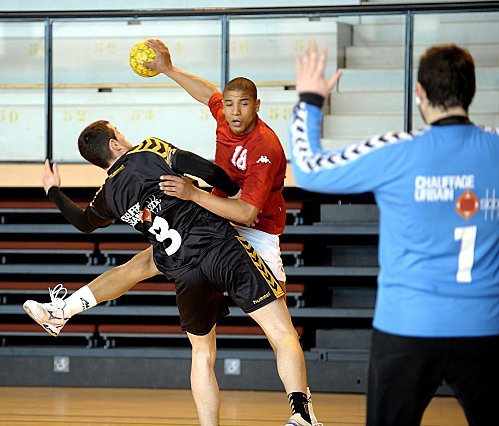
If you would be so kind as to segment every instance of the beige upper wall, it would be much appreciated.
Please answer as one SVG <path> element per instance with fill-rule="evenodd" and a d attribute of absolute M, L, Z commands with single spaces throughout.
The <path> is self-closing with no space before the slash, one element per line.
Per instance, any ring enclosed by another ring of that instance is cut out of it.
<path fill-rule="evenodd" d="M 6 187 L 10 188 L 17 187 L 41 187 L 41 181 L 43 166 L 42 164 L 30 164 L 0 163 L 0 187 Z M 62 187 L 99 187 L 104 181 L 107 175 L 105 171 L 95 166 L 87 164 L 61 164 L 59 167 L 62 183 Z M 285 184 L 285 186 L 296 186 L 292 173 L 290 165 L 288 163 Z"/>
<path fill-rule="evenodd" d="M 41 181 L 43 168 L 43 164 L 25 164 L 8 163 L 4 164 L 0 164 L 0 187 L 41 187 Z M 102 184 L 106 177 L 106 172 L 92 165 L 84 164 L 61 164 L 59 167 L 61 175 L 62 186 L 67 187 L 98 187 Z"/>

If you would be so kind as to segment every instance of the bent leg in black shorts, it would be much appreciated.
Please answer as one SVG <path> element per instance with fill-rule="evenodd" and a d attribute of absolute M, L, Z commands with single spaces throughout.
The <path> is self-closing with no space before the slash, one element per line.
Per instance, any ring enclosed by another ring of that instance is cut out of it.
<path fill-rule="evenodd" d="M 177 304 L 179 310 L 182 328 L 190 333 L 198 335 L 205 335 L 211 330 L 218 320 L 229 313 L 227 303 L 223 294 L 225 290 L 233 300 L 244 312 L 249 313 L 283 296 L 284 292 L 275 277 L 253 247 L 242 236 L 236 236 L 227 240 L 222 241 L 204 254 L 196 267 L 176 278 Z"/>

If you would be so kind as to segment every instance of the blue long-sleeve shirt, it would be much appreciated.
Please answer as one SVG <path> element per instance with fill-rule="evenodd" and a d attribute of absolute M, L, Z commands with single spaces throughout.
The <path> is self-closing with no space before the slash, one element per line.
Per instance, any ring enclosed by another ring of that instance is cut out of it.
<path fill-rule="evenodd" d="M 428 337 L 455 337 L 499 335 L 499 129 L 483 128 L 473 125 L 463 117 L 452 117 L 433 124 L 421 131 L 410 133 L 388 133 L 336 150 L 323 150 L 320 141 L 321 108 L 301 101 L 294 109 L 290 131 L 292 165 L 297 184 L 308 190 L 334 194 L 373 192 L 380 211 L 379 263 L 378 289 L 373 326 L 381 331 L 405 336 Z"/>

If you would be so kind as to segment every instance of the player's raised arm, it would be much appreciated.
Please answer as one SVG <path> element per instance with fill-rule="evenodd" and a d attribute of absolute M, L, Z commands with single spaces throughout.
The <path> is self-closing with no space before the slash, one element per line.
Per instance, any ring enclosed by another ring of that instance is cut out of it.
<path fill-rule="evenodd" d="M 325 48 L 319 53 L 315 43 L 309 50 L 305 49 L 302 57 L 297 57 L 295 62 L 296 76 L 296 89 L 298 94 L 309 93 L 313 93 L 326 98 L 336 85 L 342 73 L 338 70 L 332 77 L 327 80 L 324 75 L 327 57 L 327 51 Z"/>
<path fill-rule="evenodd" d="M 54 162 L 53 166 L 51 166 L 50 161 L 46 159 L 44 166 L 42 177 L 42 184 L 45 192 L 48 196 L 49 189 L 54 186 L 60 187 L 61 181 L 57 163 Z"/>
<path fill-rule="evenodd" d="M 198 76 L 186 72 L 178 68 L 173 66 L 170 53 L 168 48 L 162 41 L 155 39 L 151 39 L 145 43 L 156 52 L 156 58 L 151 62 L 144 62 L 143 65 L 161 72 L 175 81 L 195 99 L 207 106 L 212 94 L 218 91 L 214 85 L 208 81 Z"/>
<path fill-rule="evenodd" d="M 90 233 L 100 227 L 105 227 L 112 223 L 112 220 L 104 220 L 101 218 L 95 217 L 89 209 L 83 210 L 60 190 L 61 180 L 57 164 L 54 161 L 52 169 L 49 160 L 46 160 L 44 166 L 42 177 L 42 183 L 45 191 L 49 199 L 55 203 L 65 218 L 74 226 L 79 230 L 86 233 Z"/>

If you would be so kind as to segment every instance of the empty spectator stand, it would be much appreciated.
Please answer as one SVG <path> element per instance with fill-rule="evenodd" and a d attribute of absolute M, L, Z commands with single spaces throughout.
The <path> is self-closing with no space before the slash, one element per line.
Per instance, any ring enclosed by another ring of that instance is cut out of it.
<path fill-rule="evenodd" d="M 124 241 L 103 241 L 99 243 L 99 251 L 104 258 L 105 262 L 105 265 L 112 266 L 122 264 L 131 259 L 137 253 L 150 247 L 150 243 L 143 241 L 134 242 Z"/>
<path fill-rule="evenodd" d="M 37 281 L 0 280 L 0 303 L 5 304 L 20 303 L 29 298 L 35 299 L 41 302 L 49 302 L 48 289 L 54 287 L 58 283 L 53 282 Z M 68 295 L 87 283 L 84 282 L 64 282 L 64 286 L 68 291 Z"/>
<path fill-rule="evenodd" d="M 106 241 L 98 243 L 98 250 L 105 260 L 105 265 L 110 266 L 123 264 L 140 251 L 144 250 L 150 246 L 148 242 L 126 242 Z M 135 288 L 127 294 L 138 294 L 147 295 L 145 294 L 168 295 L 175 293 L 174 283 L 143 283 Z M 291 266 L 302 266 L 302 254 L 304 247 L 302 243 L 281 243 L 281 252 L 284 264 L 287 264 L 288 256 L 291 260 Z M 286 294 L 288 298 L 288 305 L 296 307 L 300 307 L 304 306 L 303 295 L 305 288 L 304 284 L 294 283 L 288 283 L 286 286 Z"/>
<path fill-rule="evenodd" d="M 96 243 L 88 241 L 66 241 L 68 240 L 52 241 L 0 241 L 0 263 L 4 265 L 9 264 L 19 264 L 58 263 L 64 263 L 90 265 L 97 264 L 96 253 Z"/>
<path fill-rule="evenodd" d="M 104 340 L 104 348 L 108 349 L 118 347 L 120 339 L 147 339 L 151 340 L 162 339 L 170 339 L 187 338 L 187 334 L 183 331 L 179 325 L 140 324 L 101 324 L 97 326 L 98 333 Z M 217 339 L 230 340 L 266 340 L 266 337 L 262 329 L 256 325 L 239 326 L 221 325 L 216 326 Z M 303 334 L 303 327 L 295 327 L 299 337 Z"/>
<path fill-rule="evenodd" d="M 286 212 L 287 218 L 286 223 L 290 225 L 302 225 L 304 222 L 304 211 L 305 205 L 302 200 L 286 200 Z"/>
<path fill-rule="evenodd" d="M 27 299 L 49 302 L 48 289 L 60 282 L 71 292 L 84 285 L 103 272 L 126 261 L 150 244 L 129 226 L 119 222 L 90 234 L 81 233 L 66 221 L 54 206 L 45 200 L 43 194 L 20 191 L 3 197 L 0 210 L 0 255 L 6 258 L 0 265 L 0 323 L 24 325 L 7 331 L 3 341 L 6 348 L 29 346 L 87 348 L 95 352 L 111 347 L 114 354 L 124 350 L 154 351 L 154 348 L 188 350 L 189 342 L 179 330 L 178 310 L 175 304 L 175 283 L 166 281 L 159 275 L 137 285 L 117 300 L 99 305 L 72 318 L 58 338 L 51 337 L 23 312 L 22 303 Z M 310 193 L 294 188 L 284 188 L 288 209 L 286 228 L 280 238 L 287 281 L 286 289 L 288 306 L 307 358 L 359 363 L 354 369 L 364 368 L 366 361 L 365 332 L 371 328 L 378 268 L 376 259 L 377 227 L 376 208 L 371 196 L 327 196 Z M 255 323 L 227 297 L 231 314 L 219 322 L 219 349 L 238 355 L 270 350 L 270 346 Z M 72 199 L 89 200 L 93 195 L 94 189 L 70 189 L 66 191 Z M 84 326 L 88 335 L 66 335 L 69 325 Z M 357 336 L 363 347 L 354 347 Z M 234 327 L 237 332 L 227 333 L 228 327 Z M 344 342 L 339 341 L 345 334 L 350 337 Z"/>
<path fill-rule="evenodd" d="M 0 323 L 0 338 L 1 346 L 24 345 L 31 340 L 42 344 L 55 343 L 54 337 L 49 335 L 39 324 L 33 323 Z M 92 324 L 67 324 L 64 328 L 64 333 L 56 338 L 65 343 L 71 342 L 73 344 L 83 344 L 88 348 L 94 348 L 97 344 L 97 326 Z"/>

